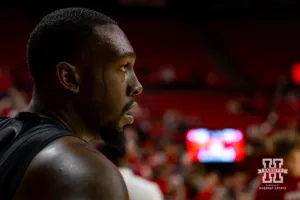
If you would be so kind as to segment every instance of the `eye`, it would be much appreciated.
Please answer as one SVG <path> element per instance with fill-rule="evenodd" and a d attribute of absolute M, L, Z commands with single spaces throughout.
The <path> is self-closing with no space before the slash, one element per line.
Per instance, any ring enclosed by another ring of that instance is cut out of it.
<path fill-rule="evenodd" d="M 121 67 L 122 71 L 127 72 L 130 66 L 130 63 L 126 62 L 123 66 L 122 64 Z"/>

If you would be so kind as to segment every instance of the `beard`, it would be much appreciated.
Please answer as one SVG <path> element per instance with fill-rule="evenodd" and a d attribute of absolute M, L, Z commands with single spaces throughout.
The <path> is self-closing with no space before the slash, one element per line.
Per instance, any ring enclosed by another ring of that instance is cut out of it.
<path fill-rule="evenodd" d="M 100 136 L 104 142 L 104 143 L 101 147 L 100 151 L 110 160 L 117 165 L 119 165 L 117 163 L 121 160 L 125 158 L 126 154 L 126 139 L 124 133 L 124 127 L 120 128 L 121 127 L 117 128 L 118 127 L 117 125 L 120 120 L 119 118 L 116 123 L 112 123 L 106 127 L 102 126 L 100 129 Z M 133 98 L 126 104 L 122 110 L 120 117 L 121 118 L 132 106 L 135 102 Z"/>
<path fill-rule="evenodd" d="M 100 130 L 100 135 L 99 135 L 103 141 L 103 142 L 98 149 L 105 156 L 112 162 L 117 166 L 119 161 L 125 158 L 126 154 L 126 140 L 123 129 L 114 128 L 110 127 L 101 127 Z"/>
<path fill-rule="evenodd" d="M 101 138 L 101 144 L 96 144 L 96 149 L 102 153 L 105 156 L 112 162 L 116 165 L 118 166 L 121 160 L 123 160 L 126 156 L 126 139 L 124 133 L 124 127 L 120 128 L 118 125 L 118 123 L 123 115 L 130 109 L 135 102 L 134 100 L 130 100 L 124 107 L 122 111 L 120 116 L 121 116 L 119 120 L 118 121 L 117 119 L 115 123 L 109 123 L 109 125 L 99 127 L 99 136 L 97 136 Z M 94 141 L 90 141 L 91 144 Z"/>

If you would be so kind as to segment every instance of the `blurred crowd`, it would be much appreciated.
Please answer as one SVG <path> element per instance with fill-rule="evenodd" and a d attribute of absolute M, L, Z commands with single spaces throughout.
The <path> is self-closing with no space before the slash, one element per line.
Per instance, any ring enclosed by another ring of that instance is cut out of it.
<path fill-rule="evenodd" d="M 265 121 L 260 124 L 250 124 L 246 132 L 246 157 L 253 157 L 258 164 L 252 163 L 248 164 L 243 162 L 237 165 L 231 165 L 232 169 L 227 171 L 222 169 L 223 165 L 211 167 L 202 163 L 192 163 L 188 158 L 184 143 L 173 136 L 180 133 L 184 134 L 187 129 L 194 125 L 185 122 L 184 117 L 177 112 L 173 111 L 167 111 L 160 121 L 164 133 L 161 137 L 155 138 L 151 137 L 151 122 L 145 119 L 146 114 L 141 114 L 141 112 L 147 112 L 143 108 L 139 108 L 136 114 L 137 122 L 134 127 L 128 127 L 125 132 L 128 140 L 128 162 L 136 174 L 157 183 L 167 199 L 216 200 L 244 200 L 257 198 L 258 199 L 270 199 L 265 196 L 261 197 L 257 195 L 259 185 L 261 182 L 261 175 L 257 175 L 257 169 L 262 166 L 262 157 L 279 156 L 284 160 L 291 176 L 295 179 L 299 177 L 300 153 L 298 152 L 299 144 L 296 139 L 298 136 L 298 125 L 296 119 L 292 120 L 285 125 L 278 123 L 279 116 L 274 112 L 270 112 Z M 289 156 L 294 154 L 295 148 L 297 152 L 294 156 Z M 201 127 L 201 122 L 197 121 L 197 122 Z M 254 169 L 254 173 L 250 170 L 250 168 Z M 143 116 L 141 120 L 138 116 Z"/>

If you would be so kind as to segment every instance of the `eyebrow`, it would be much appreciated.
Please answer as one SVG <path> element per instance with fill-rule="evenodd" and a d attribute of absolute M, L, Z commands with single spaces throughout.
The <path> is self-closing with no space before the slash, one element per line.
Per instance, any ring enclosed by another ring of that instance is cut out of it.
<path fill-rule="evenodd" d="M 117 56 L 121 58 L 128 57 L 136 57 L 136 53 L 134 52 L 124 52 L 126 53 L 122 53 Z"/>

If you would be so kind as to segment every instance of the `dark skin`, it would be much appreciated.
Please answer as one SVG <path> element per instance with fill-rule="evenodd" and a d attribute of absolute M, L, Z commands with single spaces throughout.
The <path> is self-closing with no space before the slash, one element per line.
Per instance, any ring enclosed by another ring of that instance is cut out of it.
<path fill-rule="evenodd" d="M 125 184 L 117 168 L 101 153 L 97 150 L 101 144 L 101 135 L 108 134 L 117 134 L 112 137 L 118 138 L 121 131 L 125 126 L 133 122 L 132 118 L 128 113 L 134 105 L 134 97 L 142 92 L 142 87 L 135 74 L 133 68 L 135 57 L 134 51 L 125 35 L 117 25 L 104 25 L 95 27 L 101 42 L 91 46 L 88 59 L 85 64 L 78 62 L 73 63 L 61 62 L 57 64 L 55 82 L 48 85 L 41 90 L 36 87 L 29 111 L 57 120 L 72 132 L 76 137 L 63 137 L 52 142 L 37 154 L 27 169 L 13 200 L 49 200 L 73 200 L 77 199 L 84 200 L 114 200 L 129 199 Z M 110 133 L 101 132 L 101 130 L 118 130 Z M 86 142 L 93 140 L 92 145 Z"/>

